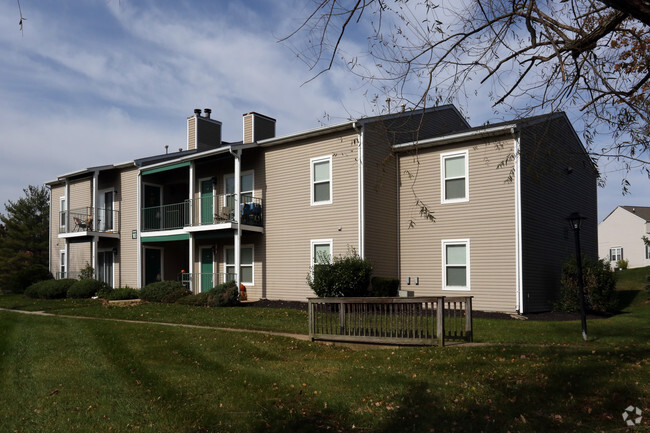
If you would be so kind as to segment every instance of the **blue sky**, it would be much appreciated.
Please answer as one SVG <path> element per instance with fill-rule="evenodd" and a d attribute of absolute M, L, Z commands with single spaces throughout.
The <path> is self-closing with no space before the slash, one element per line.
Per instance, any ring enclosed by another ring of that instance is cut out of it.
<path fill-rule="evenodd" d="M 276 118 L 278 136 L 375 113 L 377 109 L 369 100 L 367 89 L 356 78 L 339 67 L 305 84 L 314 75 L 287 45 L 276 41 L 291 32 L 309 12 L 310 0 L 266 1 L 183 1 L 123 0 L 45 1 L 21 0 L 22 12 L 26 19 L 22 35 L 18 28 L 19 15 L 17 1 L 0 1 L 0 204 L 21 197 L 23 188 L 30 184 L 41 184 L 61 174 L 106 163 L 116 163 L 163 152 L 166 144 L 172 149 L 185 147 L 186 119 L 197 108 L 212 108 L 212 117 L 223 122 L 223 138 L 227 141 L 241 140 L 241 114 L 254 111 Z M 607 181 L 607 188 L 599 188 L 599 221 L 619 204 L 650 206 L 650 181 L 637 173 L 630 175 L 632 195 L 622 196 L 620 185 L 622 173 L 616 163 L 602 161 L 599 166 Z M 476 99 L 458 106 L 474 125 L 502 120 L 489 112 L 489 99 L 481 100 L 480 92 Z M 366 43 L 361 39 L 345 45 L 346 52 L 363 52 Z M 568 112 L 572 120 L 579 114 Z"/>

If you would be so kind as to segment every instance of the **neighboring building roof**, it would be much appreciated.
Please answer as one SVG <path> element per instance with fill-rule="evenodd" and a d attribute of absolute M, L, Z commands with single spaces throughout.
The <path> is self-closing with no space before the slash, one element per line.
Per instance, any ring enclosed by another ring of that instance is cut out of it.
<path fill-rule="evenodd" d="M 650 222 L 650 207 L 634 206 L 618 206 L 625 210 L 629 212 L 634 214 L 647 222 Z"/>

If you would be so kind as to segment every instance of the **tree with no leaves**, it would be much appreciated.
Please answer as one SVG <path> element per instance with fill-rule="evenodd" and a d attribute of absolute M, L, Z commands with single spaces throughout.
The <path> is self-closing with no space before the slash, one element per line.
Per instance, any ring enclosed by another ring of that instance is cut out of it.
<path fill-rule="evenodd" d="M 607 0 L 603 3 L 592 0 L 434 0 L 317 0 L 311 14 L 285 41 L 292 42 L 297 55 L 320 75 L 330 69 L 337 62 L 344 62 L 351 72 L 375 86 L 394 103 L 419 107 L 473 97 L 471 93 L 488 89 L 494 111 L 511 110 L 519 117 L 570 108 L 582 111 L 583 133 L 592 156 L 617 158 L 627 170 L 640 169 L 650 177 L 650 48 L 650 3 L 646 0 Z M 368 39 L 367 52 L 363 54 L 346 52 L 346 38 L 360 39 L 359 33 Z M 610 133 L 613 139 L 601 147 L 597 147 L 595 139 L 602 132 Z"/>

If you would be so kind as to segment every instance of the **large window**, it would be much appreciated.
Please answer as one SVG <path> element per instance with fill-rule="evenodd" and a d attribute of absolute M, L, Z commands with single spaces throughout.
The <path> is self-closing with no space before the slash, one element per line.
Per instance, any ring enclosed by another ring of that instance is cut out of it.
<path fill-rule="evenodd" d="M 645 245 L 645 257 L 646 259 L 650 259 L 650 245 Z"/>
<path fill-rule="evenodd" d="M 248 172 L 241 174 L 240 181 L 241 199 L 242 203 L 249 203 L 252 201 L 254 185 L 254 176 L 253 172 Z M 235 179 L 233 174 L 225 176 L 225 188 L 226 200 L 225 205 L 230 207 L 231 211 L 234 207 Z"/>
<path fill-rule="evenodd" d="M 60 250 L 59 274 L 59 278 L 68 278 L 66 270 L 67 270 L 66 255 L 65 250 Z"/>
<path fill-rule="evenodd" d="M 325 156 L 327 157 L 313 158 L 310 160 L 311 166 L 311 205 L 317 205 L 328 204 L 332 203 L 332 156 Z"/>
<path fill-rule="evenodd" d="M 613 248 L 610 248 L 610 262 L 614 263 L 618 261 L 623 259 L 623 248 L 621 247 L 617 247 Z"/>
<path fill-rule="evenodd" d="M 468 181 L 468 151 L 451 153 L 441 155 L 441 190 L 442 203 L 464 202 L 469 200 Z"/>
<path fill-rule="evenodd" d="M 242 246 L 240 252 L 240 280 L 242 284 L 254 285 L 254 252 L 252 246 Z M 226 249 L 225 252 L 226 261 L 225 266 L 226 274 L 228 274 L 228 278 L 232 278 L 235 273 L 235 249 L 231 247 Z"/>
<path fill-rule="evenodd" d="M 442 240 L 443 267 L 443 289 L 450 290 L 470 290 L 470 244 L 469 239 L 462 239 L 458 240 Z"/>

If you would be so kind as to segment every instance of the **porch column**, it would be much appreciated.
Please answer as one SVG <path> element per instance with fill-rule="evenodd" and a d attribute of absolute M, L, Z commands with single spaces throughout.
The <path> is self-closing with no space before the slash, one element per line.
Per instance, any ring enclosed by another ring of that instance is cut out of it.
<path fill-rule="evenodd" d="M 189 168 L 189 201 L 187 210 L 188 214 L 189 222 L 190 226 L 194 226 L 194 198 L 195 190 L 194 186 L 195 170 L 195 162 L 191 160 Z M 188 257 L 189 261 L 187 271 L 191 275 L 195 272 L 194 265 L 195 240 L 194 233 L 190 233 L 188 244 L 189 252 Z M 202 289 L 194 287 L 194 281 L 202 281 L 202 277 L 197 278 L 199 279 L 190 278 L 190 289 L 193 293 L 197 293 Z"/>
<path fill-rule="evenodd" d="M 195 162 L 191 160 L 189 168 L 189 192 L 188 190 L 189 198 L 189 208 L 187 209 L 189 221 L 185 221 L 191 226 L 195 225 L 194 219 L 195 185 L 195 180 L 194 182 L 195 174 Z"/>
<path fill-rule="evenodd" d="M 199 281 L 199 285 L 202 278 L 200 275 L 198 279 L 191 278 L 191 276 L 194 272 L 194 258 L 195 242 L 194 233 L 190 233 L 189 240 L 188 239 L 189 257 L 188 270 L 186 271 L 190 273 L 190 289 L 194 293 L 198 293 L 202 289 L 197 289 L 194 285 L 194 281 Z"/>
<path fill-rule="evenodd" d="M 234 152 L 235 160 L 235 171 L 234 175 L 235 189 L 235 194 L 234 207 L 237 229 L 235 233 L 234 240 L 235 265 L 237 290 L 239 291 L 241 287 L 240 259 L 241 251 L 241 204 L 241 150 L 239 149 Z"/>

